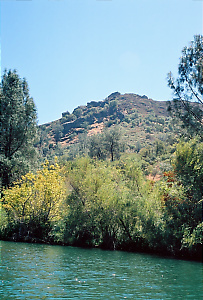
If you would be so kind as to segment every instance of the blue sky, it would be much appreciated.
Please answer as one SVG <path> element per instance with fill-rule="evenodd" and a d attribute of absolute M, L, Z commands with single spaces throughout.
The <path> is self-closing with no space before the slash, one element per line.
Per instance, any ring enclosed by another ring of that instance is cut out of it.
<path fill-rule="evenodd" d="M 1 0 L 1 75 L 4 69 L 16 69 L 19 75 L 27 79 L 30 89 L 30 93 L 37 105 L 39 125 L 60 118 L 63 111 L 71 111 L 79 105 L 83 105 L 92 100 L 102 100 L 113 92 L 144 94 L 155 100 L 166 100 L 171 99 L 171 92 L 167 85 L 166 75 L 171 70 L 175 75 L 182 48 L 188 45 L 195 34 L 202 34 L 203 1 L 199 0 Z"/>

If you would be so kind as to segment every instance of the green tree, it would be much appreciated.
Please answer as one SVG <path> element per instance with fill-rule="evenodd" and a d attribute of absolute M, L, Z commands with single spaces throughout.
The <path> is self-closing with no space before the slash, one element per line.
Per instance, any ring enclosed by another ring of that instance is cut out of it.
<path fill-rule="evenodd" d="M 162 188 L 162 200 L 164 205 L 166 225 L 165 230 L 165 239 L 172 250 L 172 247 L 175 252 L 179 252 L 183 250 L 187 252 L 189 250 L 192 255 L 192 253 L 200 257 L 202 252 L 202 211 L 203 189 L 203 143 L 199 143 L 198 139 L 192 139 L 187 142 L 180 142 L 177 146 L 173 159 L 173 171 L 164 172 L 164 176 L 167 180 L 161 182 L 160 191 Z"/>
<path fill-rule="evenodd" d="M 0 207 L 3 211 L 5 220 L 2 225 L 0 221 L 2 235 L 7 238 L 11 238 L 15 233 L 16 239 L 22 239 L 27 238 L 31 240 L 37 238 L 41 240 L 51 238 L 54 225 L 57 225 L 63 215 L 64 201 L 66 194 L 65 183 L 61 168 L 55 160 L 55 164 L 51 165 L 47 161 L 43 166 L 41 170 L 38 170 L 36 174 L 28 173 L 22 177 L 20 181 L 14 183 L 12 187 L 4 190 L 4 195 L 0 203 Z M 7 226 L 5 226 L 6 221 L 5 216 L 5 211 L 7 218 Z"/>
<path fill-rule="evenodd" d="M 114 161 L 117 157 L 117 160 L 120 156 L 120 152 L 123 151 L 123 145 L 121 141 L 121 132 L 119 128 L 117 127 L 113 127 L 112 129 L 108 130 L 107 129 L 105 133 L 104 131 L 104 143 L 106 151 L 110 154 L 111 160 L 112 161 Z"/>
<path fill-rule="evenodd" d="M 73 114 L 78 118 L 82 116 L 83 111 L 80 107 L 76 107 L 78 108 L 74 109 Z"/>
<path fill-rule="evenodd" d="M 109 113 L 110 115 L 114 114 L 117 110 L 118 106 L 117 100 L 112 100 L 109 104 Z"/>
<path fill-rule="evenodd" d="M 203 138 L 202 127 L 203 129 L 203 102 L 202 98 L 203 92 L 203 37 L 202 35 L 196 35 L 191 43 L 189 47 L 185 47 L 182 51 L 178 68 L 178 76 L 176 80 L 173 77 L 171 71 L 168 75 L 168 86 L 172 89 L 175 96 L 173 100 L 169 105 L 168 109 L 172 115 L 176 117 L 180 120 L 183 127 L 187 129 L 189 134 L 196 133 Z M 195 102 L 197 103 L 190 103 Z"/>
<path fill-rule="evenodd" d="M 179 143 L 176 149 L 175 156 L 173 161 L 174 165 L 174 170 L 178 178 L 184 186 L 186 191 L 188 201 L 188 205 L 192 207 L 190 214 L 191 219 L 193 212 L 196 216 L 195 222 L 200 221 L 201 219 L 201 203 L 203 199 L 203 143 L 200 143 L 197 139 L 193 139 L 184 143 L 183 142 Z"/>
<path fill-rule="evenodd" d="M 53 132 L 56 143 L 58 143 L 63 135 L 63 126 L 60 122 L 59 120 L 57 121 L 56 122 L 52 124 L 52 132 Z"/>
<path fill-rule="evenodd" d="M 4 71 L 0 87 L 0 130 L 1 134 L 0 139 L 0 178 L 2 186 L 7 187 L 22 174 L 29 170 L 31 163 L 33 163 L 36 152 L 34 146 L 34 141 L 36 137 L 37 129 L 36 125 L 37 119 L 37 114 L 35 105 L 33 99 L 30 97 L 28 85 L 26 80 L 19 77 L 15 70 Z"/>
<path fill-rule="evenodd" d="M 106 155 L 103 140 L 103 134 L 97 134 L 90 137 L 89 146 L 89 153 L 88 153 L 91 158 L 104 159 L 106 158 Z"/>
<path fill-rule="evenodd" d="M 157 156 L 163 154 L 165 150 L 165 146 L 163 141 L 157 140 L 156 139 L 154 146 L 155 155 Z"/>
<path fill-rule="evenodd" d="M 126 204 L 126 200 L 129 196 L 130 192 L 129 188 L 125 186 L 125 182 L 123 179 L 123 174 L 118 170 L 118 166 L 116 167 L 108 162 L 91 160 L 87 157 L 84 157 L 72 162 L 67 165 L 67 181 L 70 185 L 71 194 L 67 197 L 67 203 L 69 208 L 67 216 L 66 236 L 65 240 L 72 244 L 83 245 L 99 245 L 102 247 L 114 249 L 116 244 L 120 244 L 123 239 L 129 239 L 130 234 L 124 210 Z"/>
<path fill-rule="evenodd" d="M 38 150 L 38 151 L 41 156 L 42 157 L 46 156 L 46 155 L 49 151 L 49 146 L 51 143 L 51 138 L 49 134 L 49 128 L 47 128 L 47 127 L 43 125 L 38 127 L 38 138 L 35 144 L 35 146 Z"/>

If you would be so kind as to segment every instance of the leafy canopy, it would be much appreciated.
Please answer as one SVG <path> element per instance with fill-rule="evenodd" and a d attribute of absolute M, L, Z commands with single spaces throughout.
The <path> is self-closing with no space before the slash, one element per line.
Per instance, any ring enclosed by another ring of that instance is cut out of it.
<path fill-rule="evenodd" d="M 176 117 L 181 121 L 183 127 L 187 129 L 187 130 L 190 135 L 196 133 L 203 138 L 202 127 L 203 129 L 203 101 L 202 99 L 203 93 L 203 36 L 202 35 L 196 35 L 191 43 L 189 47 L 184 47 L 182 51 L 178 68 L 178 76 L 176 80 L 174 78 L 171 72 L 168 75 L 168 83 L 169 87 L 173 90 L 174 96 L 173 102 L 169 104 L 168 110 Z"/>
<path fill-rule="evenodd" d="M 35 105 L 33 99 L 30 97 L 28 85 L 25 79 L 21 80 L 16 71 L 6 71 L 5 69 L 0 86 L 0 133 L 1 131 L 0 140 L 0 186 L 9 186 L 13 181 L 18 179 L 22 175 L 29 171 L 31 164 L 33 164 L 36 153 L 34 147 L 34 143 L 37 132 L 37 114 Z"/>
<path fill-rule="evenodd" d="M 42 228 L 50 227 L 49 225 L 58 221 L 63 214 L 62 207 L 66 194 L 65 183 L 61 168 L 56 161 L 52 166 L 48 161 L 43 165 L 42 169 L 37 171 L 37 173 L 28 173 L 24 176 L 10 188 L 4 190 L 4 196 L 1 204 L 3 209 L 7 214 L 9 222 L 14 224 L 25 224 L 27 231 L 31 236 L 34 229 L 42 227 L 41 228 L 40 236 L 43 236 Z"/>

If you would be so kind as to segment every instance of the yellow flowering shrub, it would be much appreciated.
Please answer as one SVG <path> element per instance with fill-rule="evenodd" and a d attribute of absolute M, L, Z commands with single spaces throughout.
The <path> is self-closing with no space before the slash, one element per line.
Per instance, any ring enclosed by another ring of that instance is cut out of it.
<path fill-rule="evenodd" d="M 42 169 L 37 171 L 36 174 L 29 173 L 22 177 L 20 181 L 15 183 L 11 188 L 4 190 L 4 196 L 1 201 L 2 201 L 2 207 L 7 213 L 10 221 L 12 220 L 15 222 L 28 222 L 32 220 L 45 223 L 45 222 L 49 222 L 56 221 L 60 218 L 60 214 L 62 210 L 62 206 L 65 198 L 66 191 L 64 178 L 62 174 L 62 170 L 56 161 L 54 165 L 50 165 L 48 161 L 43 165 Z"/>

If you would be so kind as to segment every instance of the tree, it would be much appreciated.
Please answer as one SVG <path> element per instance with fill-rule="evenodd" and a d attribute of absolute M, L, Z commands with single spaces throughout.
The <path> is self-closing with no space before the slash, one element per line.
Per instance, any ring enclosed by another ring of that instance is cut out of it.
<path fill-rule="evenodd" d="M 34 146 L 34 141 L 36 137 L 37 128 L 36 124 L 37 116 L 36 108 L 33 100 L 30 96 L 27 81 L 24 79 L 21 80 L 16 71 L 5 70 L 2 79 L 0 87 L 0 130 L 1 134 L 0 139 L 0 185 L 7 188 L 12 182 L 28 171 L 33 163 L 36 153 Z"/>
<path fill-rule="evenodd" d="M 131 201 L 132 192 L 129 188 L 124 179 L 125 169 L 120 170 L 119 163 L 115 165 L 108 162 L 90 160 L 87 156 L 68 163 L 66 175 L 70 188 L 71 192 L 67 198 L 68 205 L 66 230 L 65 234 L 66 238 L 66 242 L 77 245 L 83 246 L 98 245 L 104 248 L 114 249 L 122 243 L 132 239 L 131 234 L 133 230 L 133 209 L 131 209 L 131 202 L 134 204 L 134 200 Z M 126 170 L 127 176 L 127 181 L 131 181 L 131 177 L 135 176 L 133 184 L 133 192 L 137 193 L 138 186 L 141 181 L 139 177 L 139 171 L 136 167 L 132 170 Z M 127 165 L 121 162 L 123 169 Z"/>
<path fill-rule="evenodd" d="M 195 207 L 199 209 L 199 215 L 201 221 L 201 210 L 203 195 L 203 143 L 200 143 L 198 139 L 192 139 L 187 142 L 181 142 L 177 145 L 174 159 L 173 160 L 173 164 L 174 170 L 177 176 L 181 182 L 185 187 L 186 192 L 188 197 Z"/>
<path fill-rule="evenodd" d="M 203 102 L 202 98 L 203 92 L 203 37 L 202 35 L 196 35 L 191 43 L 189 47 L 184 47 L 182 51 L 182 55 L 180 58 L 180 62 L 178 68 L 178 76 L 176 80 L 173 77 L 171 71 L 168 75 L 168 85 L 173 91 L 175 97 L 169 105 L 168 109 L 171 114 L 176 117 L 180 120 L 183 127 L 187 129 L 187 132 L 191 134 L 196 133 L 203 138 Z"/>
<path fill-rule="evenodd" d="M 109 114 L 112 115 L 117 111 L 118 105 L 117 101 L 116 100 L 112 100 L 111 102 L 110 100 L 109 107 Z"/>
<path fill-rule="evenodd" d="M 111 157 L 111 161 L 114 161 L 115 159 L 120 157 L 120 153 L 122 149 L 123 151 L 122 146 L 123 146 L 121 142 L 121 133 L 117 126 L 111 129 L 106 131 L 104 134 L 104 142 L 105 148 L 107 152 L 108 153 L 109 153 Z"/>
<path fill-rule="evenodd" d="M 89 155 L 91 158 L 96 157 L 98 159 L 105 159 L 106 157 L 106 155 L 104 147 L 103 138 L 103 134 L 97 134 L 90 137 L 89 146 Z"/>
<path fill-rule="evenodd" d="M 60 122 L 59 120 L 55 122 L 54 122 L 51 127 L 52 127 L 52 132 L 53 132 L 56 143 L 58 143 L 63 135 L 63 126 Z"/>
<path fill-rule="evenodd" d="M 0 204 L 7 215 L 7 226 L 3 230 L 4 234 L 12 235 L 16 232 L 16 239 L 22 239 L 26 237 L 33 239 L 31 238 L 47 239 L 51 237 L 54 226 L 59 222 L 62 215 L 63 215 L 64 201 L 66 194 L 65 183 L 61 168 L 55 159 L 55 163 L 51 165 L 47 162 L 43 165 L 42 169 L 37 171 L 35 174 L 29 173 L 22 177 L 20 181 L 14 183 L 12 187 L 4 190 L 4 196 Z"/>

